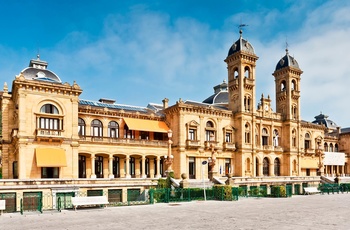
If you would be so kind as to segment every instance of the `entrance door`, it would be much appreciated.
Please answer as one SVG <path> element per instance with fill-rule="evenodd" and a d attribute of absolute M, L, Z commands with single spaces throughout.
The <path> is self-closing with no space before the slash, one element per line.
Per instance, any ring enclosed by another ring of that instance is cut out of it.
<path fill-rule="evenodd" d="M 71 199 L 75 195 L 74 192 L 70 192 L 66 193 L 58 193 L 56 194 L 57 204 L 57 208 L 64 209 L 68 209 L 73 208 L 72 202 Z"/>
<path fill-rule="evenodd" d="M 42 207 L 41 208 L 42 202 L 42 192 L 24 192 L 23 195 L 23 210 L 26 211 L 40 211 Z"/>

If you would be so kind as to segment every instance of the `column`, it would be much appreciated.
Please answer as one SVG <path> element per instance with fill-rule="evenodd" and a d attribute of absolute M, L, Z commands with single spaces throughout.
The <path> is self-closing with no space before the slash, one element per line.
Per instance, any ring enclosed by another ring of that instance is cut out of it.
<path fill-rule="evenodd" d="M 135 156 L 135 176 L 136 178 L 140 178 L 141 177 L 140 166 L 140 158 L 136 158 Z"/>
<path fill-rule="evenodd" d="M 109 156 L 109 178 L 114 178 L 113 169 L 113 158 L 114 160 L 113 156 Z"/>
<path fill-rule="evenodd" d="M 146 157 L 144 156 L 142 156 L 141 163 L 142 165 L 141 178 L 146 178 L 147 177 L 145 172 L 146 168 L 145 170 L 145 165 Z"/>
<path fill-rule="evenodd" d="M 91 157 L 91 178 L 94 179 L 96 178 L 95 169 L 95 154 L 92 154 Z"/>
<path fill-rule="evenodd" d="M 271 176 L 275 176 L 274 173 L 274 164 L 271 163 L 269 167 L 269 175 Z"/>
<path fill-rule="evenodd" d="M 152 158 L 153 159 L 149 159 L 149 168 L 150 178 L 154 178 L 155 171 L 154 170 L 154 159 Z"/>
<path fill-rule="evenodd" d="M 119 173 L 120 177 L 124 177 L 126 176 L 125 167 L 124 159 L 121 159 L 120 157 L 119 162 Z"/>
<path fill-rule="evenodd" d="M 126 167 L 126 171 L 125 176 L 126 174 L 125 178 L 131 178 L 130 171 L 130 157 L 128 156 L 126 156 L 126 163 L 125 161 Z"/>
<path fill-rule="evenodd" d="M 156 162 L 157 172 L 156 178 L 161 178 L 160 169 L 160 156 L 157 156 Z"/>

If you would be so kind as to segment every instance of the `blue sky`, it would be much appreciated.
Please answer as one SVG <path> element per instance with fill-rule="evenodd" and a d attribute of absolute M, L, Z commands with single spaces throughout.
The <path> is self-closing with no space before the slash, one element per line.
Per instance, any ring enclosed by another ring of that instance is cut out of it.
<path fill-rule="evenodd" d="M 260 99 L 261 94 L 268 95 L 275 101 L 275 84 L 272 74 L 279 59 L 285 55 L 286 41 L 289 45 L 289 53 L 295 57 L 303 71 L 301 83 L 301 115 L 304 120 L 313 121 L 315 116 L 322 112 L 342 127 L 350 126 L 350 94 L 348 89 L 350 84 L 350 1 L 302 0 L 287 0 L 283 1 L 267 0 L 234 0 L 200 1 L 188 0 L 184 1 L 164 0 L 145 1 L 127 0 L 101 0 L 97 1 L 77 0 L 44 1 L 38 0 L 0 0 L 0 84 L 6 82 L 10 85 L 15 76 L 28 65 L 30 59 L 34 59 L 39 51 L 41 59 L 49 63 L 48 68 L 57 74 L 62 81 L 72 84 L 74 80 L 84 89 L 81 99 L 96 100 L 103 98 L 111 98 L 122 104 L 146 106 L 149 102 L 161 104 L 162 99 L 169 98 L 171 105 L 181 98 L 185 100 L 202 101 L 213 93 L 213 87 L 227 78 L 225 59 L 229 48 L 239 37 L 238 26 L 241 22 L 248 25 L 244 30 L 243 37 L 253 45 L 259 58 L 256 69 L 256 99 Z"/>

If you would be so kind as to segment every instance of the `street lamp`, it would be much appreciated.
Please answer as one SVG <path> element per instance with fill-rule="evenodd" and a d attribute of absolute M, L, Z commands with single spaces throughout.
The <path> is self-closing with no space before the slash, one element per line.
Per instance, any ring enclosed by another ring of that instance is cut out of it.
<path fill-rule="evenodd" d="M 172 169 L 172 165 L 174 156 L 171 153 L 171 147 L 172 143 L 173 143 L 171 139 L 172 137 L 172 130 L 168 130 L 168 155 L 166 155 L 164 156 L 166 167 L 167 165 L 166 176 L 170 175 L 168 174 L 173 171 Z"/>

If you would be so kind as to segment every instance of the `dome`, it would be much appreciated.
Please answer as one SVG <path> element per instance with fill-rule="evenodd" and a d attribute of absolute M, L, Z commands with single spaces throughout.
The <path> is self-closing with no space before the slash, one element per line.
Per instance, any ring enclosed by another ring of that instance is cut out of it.
<path fill-rule="evenodd" d="M 288 50 L 287 48 L 286 50 L 286 55 L 280 59 L 281 60 L 277 63 L 275 71 L 276 69 L 276 71 L 285 67 L 289 67 L 287 66 L 293 67 L 299 69 L 300 69 L 298 63 L 295 58 L 289 55 Z"/>
<path fill-rule="evenodd" d="M 327 128 L 332 130 L 336 130 L 338 126 L 337 125 L 336 123 L 331 120 L 328 119 L 328 116 L 321 113 L 322 114 L 320 114 L 316 116 L 315 117 L 316 120 L 311 123 L 322 125 L 326 125 L 324 126 L 327 127 Z"/>
<path fill-rule="evenodd" d="M 228 100 L 229 96 L 228 91 L 228 86 L 225 80 L 224 82 L 214 87 L 214 94 L 209 97 L 203 101 L 203 103 L 210 104 L 220 105 L 227 106 L 228 104 Z"/>
<path fill-rule="evenodd" d="M 255 54 L 255 52 L 253 46 L 246 40 L 242 38 L 242 30 L 240 30 L 240 37 L 230 48 L 228 52 L 228 56 L 232 55 L 237 52 L 242 51 L 253 54 Z"/>
<path fill-rule="evenodd" d="M 43 61 L 40 60 L 39 55 L 38 58 L 34 60 L 34 59 L 30 61 L 29 65 L 30 66 L 21 71 L 21 75 L 30 80 L 38 80 L 51 82 L 56 83 L 62 83 L 60 79 L 56 74 L 51 71 L 47 69 L 47 62 Z"/>

